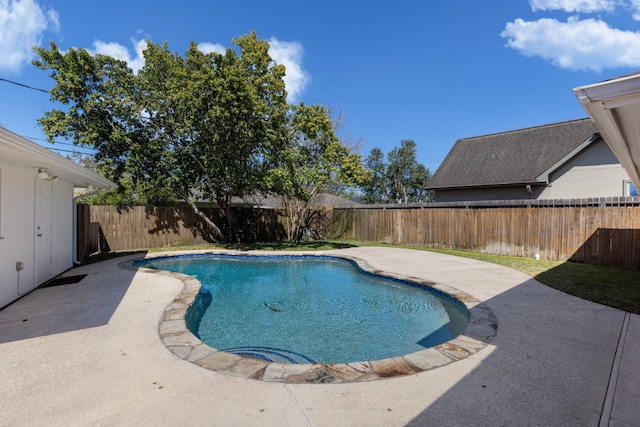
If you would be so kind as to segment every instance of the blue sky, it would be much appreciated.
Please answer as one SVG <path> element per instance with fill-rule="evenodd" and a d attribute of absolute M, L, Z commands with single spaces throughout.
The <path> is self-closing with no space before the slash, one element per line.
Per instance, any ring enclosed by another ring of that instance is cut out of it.
<path fill-rule="evenodd" d="M 344 139 L 367 142 L 360 150 L 364 158 L 374 146 L 387 153 L 404 138 L 416 141 L 419 160 L 434 173 L 457 139 L 587 117 L 571 89 L 640 70 L 640 0 L 496 0 L 489 2 L 453 0 L 446 2 L 406 1 L 364 3 L 329 0 L 311 3 L 296 1 L 185 1 L 0 0 L 0 78 L 46 90 L 52 88 L 52 79 L 32 65 L 33 53 L 29 46 L 47 46 L 51 39 L 64 50 L 74 47 L 127 59 L 133 69 L 142 65 L 141 49 L 148 38 L 156 43 L 168 42 L 171 50 L 183 54 L 193 39 L 204 50 L 228 47 L 232 38 L 255 30 L 259 38 L 271 41 L 273 59 L 287 66 L 287 87 L 291 103 L 322 104 L 345 115 L 345 126 L 340 132 Z M 35 120 L 54 107 L 47 94 L 0 80 L 0 126 L 47 146 Z M 73 150 L 73 146 L 55 144 L 57 150 Z"/>

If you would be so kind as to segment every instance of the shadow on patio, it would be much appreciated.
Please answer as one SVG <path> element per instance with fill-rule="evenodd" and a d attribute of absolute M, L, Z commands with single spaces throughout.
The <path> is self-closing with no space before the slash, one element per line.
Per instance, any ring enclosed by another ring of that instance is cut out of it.
<path fill-rule="evenodd" d="M 552 289 L 533 279 L 512 288 L 485 301 L 498 320 L 498 332 L 490 347 L 467 361 L 455 362 L 468 365 L 467 373 L 410 422 L 411 426 L 434 425 L 574 425 L 578 426 L 598 425 L 602 417 L 607 421 L 616 419 L 636 426 L 639 414 L 634 404 L 625 401 L 630 396 L 619 393 L 616 397 L 617 404 L 605 403 L 608 393 L 615 393 L 609 388 L 611 375 L 618 377 L 614 364 L 619 342 L 628 313 L 574 297 Z M 626 360 L 628 365 L 635 365 L 630 355 Z"/>
<path fill-rule="evenodd" d="M 143 252 L 134 256 L 118 258 L 105 262 L 76 267 L 71 269 L 59 276 L 60 278 L 87 275 L 76 283 L 71 283 L 54 286 L 40 287 L 0 311 L 0 343 L 22 340 L 106 325 L 117 310 L 132 281 L 135 270 L 119 269 L 116 265 L 124 260 L 145 256 Z"/>

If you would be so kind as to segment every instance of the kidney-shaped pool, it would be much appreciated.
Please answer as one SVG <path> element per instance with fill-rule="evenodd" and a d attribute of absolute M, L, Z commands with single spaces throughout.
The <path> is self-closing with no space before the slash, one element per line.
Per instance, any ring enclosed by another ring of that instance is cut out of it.
<path fill-rule="evenodd" d="M 469 322 L 469 313 L 464 304 L 443 292 L 411 282 L 379 276 L 364 271 L 350 260 L 324 256 L 255 256 L 209 254 L 205 255 L 185 255 L 147 259 L 137 262 L 136 266 L 181 273 L 197 278 L 202 284 L 199 294 L 187 312 L 186 321 L 190 331 L 206 344 L 218 350 L 269 362 L 313 364 L 329 364 L 386 359 L 409 354 L 447 342 L 464 332 Z"/>

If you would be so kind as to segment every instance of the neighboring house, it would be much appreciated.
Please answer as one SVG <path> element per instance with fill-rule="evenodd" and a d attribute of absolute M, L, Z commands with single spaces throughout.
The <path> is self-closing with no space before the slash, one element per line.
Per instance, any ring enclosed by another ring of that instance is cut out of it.
<path fill-rule="evenodd" d="M 76 258 L 74 187 L 112 188 L 116 185 L 107 179 L 20 136 L 0 127 L 0 308 L 8 304 L 59 274 L 72 267 Z"/>
<path fill-rule="evenodd" d="M 354 200 L 348 199 L 327 193 L 320 193 L 313 198 L 309 203 L 310 206 L 333 207 L 346 207 L 357 206 L 361 204 Z"/>
<path fill-rule="evenodd" d="M 243 205 L 271 209 L 282 207 L 282 198 L 277 195 L 269 194 L 267 195 L 256 195 L 243 198 L 235 197 L 232 199 L 232 203 L 239 206 Z M 338 206 L 342 207 L 349 206 L 360 205 L 360 203 L 327 193 L 320 193 L 313 197 L 309 202 L 309 206 L 321 207 Z"/>
<path fill-rule="evenodd" d="M 627 196 L 635 190 L 629 177 L 612 151 L 602 138 L 593 122 L 589 119 L 576 120 L 458 140 L 428 184 L 427 189 L 435 191 L 435 202 L 528 199 L 561 199 Z"/>

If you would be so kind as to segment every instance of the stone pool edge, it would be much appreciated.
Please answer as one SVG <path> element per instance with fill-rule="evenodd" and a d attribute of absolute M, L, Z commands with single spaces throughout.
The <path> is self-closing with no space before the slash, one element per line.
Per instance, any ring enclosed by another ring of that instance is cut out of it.
<path fill-rule="evenodd" d="M 423 279 L 374 269 L 364 259 L 344 254 L 318 252 L 262 251 L 210 250 L 172 251 L 149 254 L 117 264 L 121 268 L 131 269 L 150 274 L 154 274 L 176 278 L 184 284 L 182 290 L 165 309 L 158 327 L 159 336 L 164 345 L 175 355 L 181 359 L 213 371 L 226 375 L 269 382 L 298 383 L 341 383 L 364 382 L 401 376 L 413 375 L 464 359 L 484 349 L 494 338 L 497 333 L 497 320 L 487 305 L 480 300 L 460 290 Z M 195 300 L 202 285 L 197 279 L 184 274 L 133 266 L 133 262 L 143 259 L 187 255 L 218 254 L 252 256 L 329 256 L 353 261 L 364 271 L 381 276 L 410 282 L 446 293 L 466 306 L 470 314 L 469 323 L 464 333 L 449 341 L 424 350 L 392 358 L 343 364 L 291 364 L 271 362 L 237 355 L 218 350 L 205 344 L 188 329 L 186 323 L 186 313 Z"/>

